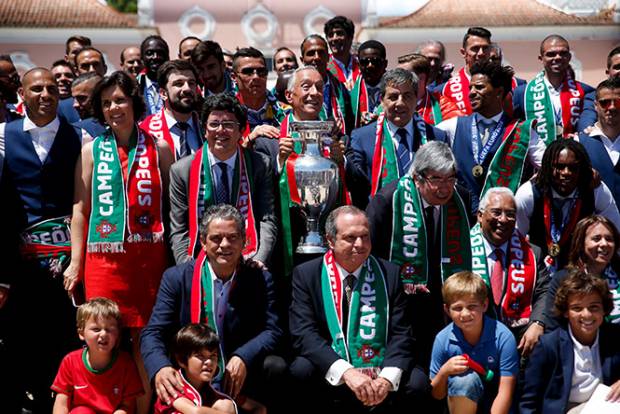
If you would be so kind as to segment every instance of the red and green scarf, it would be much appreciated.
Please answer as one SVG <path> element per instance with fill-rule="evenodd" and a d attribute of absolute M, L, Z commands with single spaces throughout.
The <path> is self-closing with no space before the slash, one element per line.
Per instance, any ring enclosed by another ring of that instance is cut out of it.
<path fill-rule="evenodd" d="M 428 292 L 428 271 L 429 273 L 427 234 L 423 211 L 423 204 L 412 177 L 407 175 L 400 179 L 392 200 L 393 209 L 392 226 L 392 233 L 389 260 L 400 266 L 400 274 L 404 289 L 407 294 L 414 294 L 419 291 Z M 469 269 L 471 252 L 469 238 L 469 228 L 466 208 L 456 190 L 447 204 L 441 206 L 440 230 L 437 234 L 441 235 L 441 275 L 443 280 L 456 272 Z"/>
<path fill-rule="evenodd" d="M 381 188 L 399 179 L 399 173 L 395 146 L 385 118 L 385 112 L 382 112 L 377 119 L 375 143 L 371 171 L 371 197 L 374 197 Z M 427 142 L 426 133 L 426 124 L 422 118 L 414 115 L 414 129 L 417 129 L 421 135 L 421 146 Z"/>
<path fill-rule="evenodd" d="M 207 207 L 215 204 L 215 184 L 212 176 L 208 153 L 204 146 L 196 152 L 190 167 L 189 186 L 189 238 L 188 255 L 195 257 L 200 249 L 199 236 L 199 226 L 203 211 Z M 235 206 L 245 220 L 246 234 L 246 242 L 243 252 L 244 257 L 249 258 L 257 253 L 259 245 L 259 241 L 252 203 L 253 181 L 251 159 L 247 149 L 238 149 L 233 176 L 232 194 L 236 195 Z"/>
<path fill-rule="evenodd" d="M 290 215 L 290 208 L 294 206 L 301 206 L 301 201 L 295 178 L 295 162 L 302 150 L 300 141 L 296 140 L 294 144 L 293 152 L 290 153 L 281 172 L 279 181 L 280 201 L 283 237 L 284 259 L 284 272 L 287 276 L 292 271 L 293 265 L 293 245 Z M 344 165 L 339 165 L 339 196 L 340 204 L 350 205 L 351 201 L 350 194 L 346 188 Z M 289 136 L 298 137 L 298 133 L 292 133 L 289 130 L 289 123 L 295 121 L 291 112 L 282 122 L 280 129 L 280 136 L 283 137 Z M 323 155 L 329 159 L 329 153 L 326 149 Z"/>
<path fill-rule="evenodd" d="M 336 62 L 334 57 L 330 55 L 330 58 L 327 64 L 327 69 L 329 73 L 330 73 L 350 91 L 352 90 L 353 86 L 361 76 L 361 72 L 357 58 L 354 56 L 350 56 L 351 62 L 351 70 L 350 79 L 347 79 L 343 70 L 340 65 Z"/>
<path fill-rule="evenodd" d="M 527 84 L 524 96 L 524 102 L 526 119 L 536 119 L 538 122 L 536 126 L 536 130 L 540 138 L 548 145 L 555 140 L 557 136 L 561 136 L 565 138 L 570 134 L 575 132 L 578 120 L 583 108 L 583 100 L 585 94 L 580 84 L 573 79 L 568 72 L 562 84 L 560 95 L 563 127 L 561 132 L 557 129 L 555 112 L 549 91 L 545 81 L 545 71 L 540 71 L 535 78 Z"/>
<path fill-rule="evenodd" d="M 519 231 L 515 229 L 509 241 L 508 251 L 509 263 L 505 272 L 504 286 L 500 306 L 500 320 L 511 328 L 522 326 L 528 323 L 532 312 L 534 288 L 537 278 L 537 269 L 535 255 L 528 241 Z M 491 287 L 490 278 L 491 274 L 487 262 L 487 256 L 480 224 L 476 224 L 471 230 L 472 271 L 482 277 L 486 284 Z"/>
<path fill-rule="evenodd" d="M 195 262 L 191 287 L 190 306 L 190 315 L 192 323 L 203 323 L 207 325 L 211 328 L 221 337 L 222 333 L 218 329 L 215 314 L 215 291 L 213 287 L 215 276 L 205 253 L 202 249 Z M 222 341 L 221 340 L 218 355 L 218 371 L 217 376 L 214 380 L 222 379 L 226 364 L 222 347 Z M 231 289 L 231 291 L 234 287 L 235 282 L 233 279 Z"/>
<path fill-rule="evenodd" d="M 426 91 L 422 104 L 417 109 L 418 114 L 423 118 L 425 122 L 429 123 L 431 125 L 436 125 L 443 121 L 443 118 L 439 100 L 435 97 L 433 93 Z"/>
<path fill-rule="evenodd" d="M 343 303 L 346 299 L 342 282 L 343 278 L 336 265 L 333 251 L 329 250 L 324 256 L 321 274 L 321 290 L 328 327 L 332 340 L 332 349 L 343 359 L 351 363 L 353 367 L 374 378 L 378 377 L 385 354 L 388 334 L 389 320 L 389 301 L 384 276 L 378 261 L 371 255 L 365 262 L 352 294 L 348 317 L 346 336 L 343 330 Z"/>
<path fill-rule="evenodd" d="M 36 261 L 40 263 L 42 267 L 48 269 L 54 277 L 59 276 L 62 272 L 65 266 L 69 263 L 71 254 L 70 225 L 70 216 L 62 216 L 41 221 L 30 226 L 21 233 L 21 241 L 20 250 L 23 257 L 29 261 Z"/>
<path fill-rule="evenodd" d="M 472 113 L 471 104 L 469 98 L 469 89 L 470 81 L 465 71 L 465 68 L 462 68 L 448 80 L 443 89 L 442 94 L 455 102 L 458 108 L 464 115 L 468 115 Z"/>
<path fill-rule="evenodd" d="M 353 113 L 355 121 L 355 129 L 363 125 L 363 120 L 367 118 L 370 108 L 368 94 L 366 84 L 362 76 L 360 76 L 355 83 L 351 92 L 351 101 Z"/>
<path fill-rule="evenodd" d="M 149 242 L 156 243 L 163 242 L 164 230 L 162 216 L 162 188 L 157 147 L 153 137 L 136 128 L 130 139 L 129 145 L 127 183 L 123 178 L 116 140 L 111 130 L 94 139 L 92 150 L 93 161 L 91 210 L 89 222 L 87 247 L 89 252 L 114 253 L 124 252 L 125 233 L 128 233 L 127 242 Z"/>
<path fill-rule="evenodd" d="M 524 165 L 530 142 L 532 129 L 536 126 L 536 120 L 528 120 L 521 122 L 513 120 L 506 127 L 501 145 L 493 157 L 489 166 L 486 179 L 480 197 L 481 199 L 488 189 L 494 187 L 507 187 L 516 192 L 520 184 Z"/>

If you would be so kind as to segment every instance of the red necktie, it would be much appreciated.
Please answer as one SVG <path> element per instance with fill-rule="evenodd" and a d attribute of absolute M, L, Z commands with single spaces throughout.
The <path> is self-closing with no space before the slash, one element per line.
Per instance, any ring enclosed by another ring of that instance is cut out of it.
<path fill-rule="evenodd" d="M 500 305 L 502 294 L 503 289 L 504 273 L 504 268 L 503 264 L 504 258 L 504 252 L 499 248 L 495 250 L 496 260 L 492 270 L 491 281 L 491 285 L 494 301 L 496 305 Z"/>

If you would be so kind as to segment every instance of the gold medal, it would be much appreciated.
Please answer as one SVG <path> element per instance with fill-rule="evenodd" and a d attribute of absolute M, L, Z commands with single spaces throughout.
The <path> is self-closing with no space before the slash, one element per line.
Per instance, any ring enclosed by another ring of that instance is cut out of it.
<path fill-rule="evenodd" d="M 557 257 L 560 253 L 560 249 L 561 251 L 559 244 L 555 243 L 553 243 L 549 248 L 549 254 L 553 257 Z"/>
<path fill-rule="evenodd" d="M 475 165 L 472 169 L 472 173 L 475 178 L 478 178 L 482 176 L 484 172 L 484 170 L 482 166 L 480 165 Z"/>

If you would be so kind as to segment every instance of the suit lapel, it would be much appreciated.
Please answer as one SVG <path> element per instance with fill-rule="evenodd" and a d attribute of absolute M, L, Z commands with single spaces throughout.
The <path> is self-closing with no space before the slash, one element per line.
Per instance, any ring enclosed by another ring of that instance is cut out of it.
<path fill-rule="evenodd" d="M 564 380 L 563 387 L 563 391 L 562 395 L 564 395 L 568 398 L 571 388 L 571 381 L 574 369 L 574 355 L 573 344 L 567 327 L 566 331 L 563 328 L 560 332 L 560 355 Z"/>

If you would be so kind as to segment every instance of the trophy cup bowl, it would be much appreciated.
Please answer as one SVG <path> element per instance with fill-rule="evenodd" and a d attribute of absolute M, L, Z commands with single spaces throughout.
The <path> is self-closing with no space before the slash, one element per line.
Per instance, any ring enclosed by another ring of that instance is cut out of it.
<path fill-rule="evenodd" d="M 301 202 L 302 211 L 306 221 L 306 233 L 301 239 L 296 249 L 296 253 L 307 254 L 318 254 L 327 252 L 327 244 L 320 230 L 320 220 L 332 207 L 338 192 L 338 165 L 331 160 L 323 156 L 322 145 L 322 139 L 324 135 L 331 135 L 334 125 L 334 121 L 295 121 L 290 123 L 291 132 L 299 132 L 299 138 L 293 138 L 301 141 L 302 149 L 294 164 L 295 178 Z"/>

